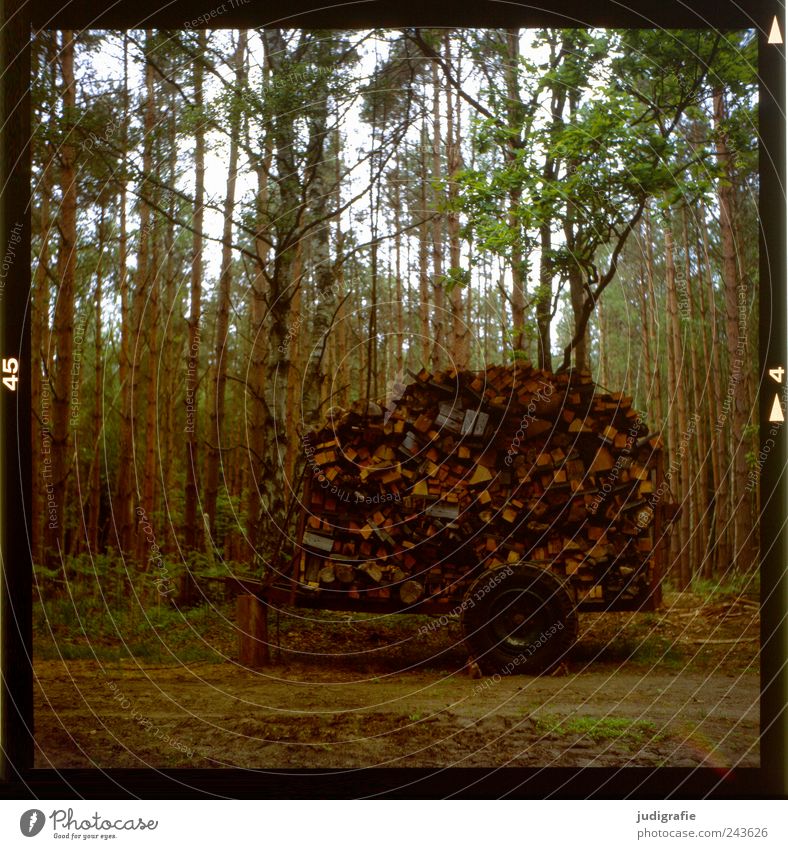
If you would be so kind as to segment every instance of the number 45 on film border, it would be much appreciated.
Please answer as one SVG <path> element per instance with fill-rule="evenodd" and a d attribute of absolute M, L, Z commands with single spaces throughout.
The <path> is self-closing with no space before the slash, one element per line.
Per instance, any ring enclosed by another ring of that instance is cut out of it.
<path fill-rule="evenodd" d="M 18 379 L 19 379 L 17 374 L 19 365 L 17 359 L 13 358 L 2 358 L 3 386 L 12 391 L 16 391 Z"/>

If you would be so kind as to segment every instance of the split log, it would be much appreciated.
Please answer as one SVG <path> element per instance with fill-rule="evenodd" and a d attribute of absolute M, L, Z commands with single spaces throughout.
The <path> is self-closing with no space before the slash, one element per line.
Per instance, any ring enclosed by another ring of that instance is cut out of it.
<path fill-rule="evenodd" d="M 338 581 L 343 584 L 350 584 L 353 582 L 355 575 L 355 571 L 352 564 L 344 563 L 336 563 L 334 566 L 334 572 Z"/>
<path fill-rule="evenodd" d="M 413 604 L 423 595 L 424 589 L 422 584 L 413 580 L 408 580 L 403 583 L 399 593 L 401 601 L 406 604 Z"/>

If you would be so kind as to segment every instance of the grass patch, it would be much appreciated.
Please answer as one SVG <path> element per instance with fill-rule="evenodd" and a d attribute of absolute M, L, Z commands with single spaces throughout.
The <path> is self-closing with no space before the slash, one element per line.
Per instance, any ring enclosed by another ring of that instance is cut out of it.
<path fill-rule="evenodd" d="M 90 587 L 74 581 L 68 592 L 38 596 L 33 605 L 34 656 L 41 660 L 96 660 L 107 663 L 132 658 L 142 662 L 165 665 L 200 662 L 219 663 L 237 655 L 237 640 L 235 599 L 220 598 L 183 610 L 157 595 L 147 596 L 128 586 L 126 595 L 98 594 Z M 435 628 L 432 617 L 412 615 L 382 616 L 378 614 L 286 609 L 269 616 L 269 632 L 273 645 L 273 657 L 278 660 L 363 668 L 377 672 L 391 668 L 429 666 L 442 673 L 447 667 L 440 664 L 444 654 L 452 670 L 463 662 L 461 648 L 447 645 L 445 629 Z M 330 661 L 320 656 L 321 651 L 332 656 Z M 281 639 L 281 652 L 275 646 Z"/>
<path fill-rule="evenodd" d="M 234 621 L 234 605 L 201 605 L 181 612 L 169 604 L 155 602 L 147 605 L 113 604 L 114 599 L 101 600 L 86 594 L 59 596 L 33 602 L 35 658 L 46 660 L 54 659 L 116 661 L 129 658 L 158 663 L 220 662 L 235 651 L 236 636 L 226 620 Z"/>
<path fill-rule="evenodd" d="M 760 595 L 760 573 L 756 571 L 751 573 L 738 574 L 726 573 L 719 578 L 711 579 L 697 577 L 692 580 L 690 591 L 704 598 L 704 603 L 712 603 L 730 600 L 744 595 L 757 600 Z"/>
<path fill-rule="evenodd" d="M 220 663 L 226 659 L 221 653 L 212 647 L 202 645 L 174 648 L 147 642 L 134 645 L 118 646 L 59 641 L 57 644 L 41 640 L 34 647 L 34 657 L 39 660 L 98 660 L 104 662 L 115 662 L 132 658 L 146 662 L 177 665 L 199 662 Z"/>
<path fill-rule="evenodd" d="M 660 738 L 655 724 L 647 720 L 633 719 L 622 717 L 597 717 L 585 716 L 563 717 L 552 714 L 535 717 L 537 731 L 561 736 L 576 735 L 586 736 L 596 742 L 611 741 L 623 741 L 635 744 L 654 741 Z"/>
<path fill-rule="evenodd" d="M 673 639 L 658 635 L 654 635 L 641 639 L 632 638 L 630 642 L 634 644 L 628 658 L 633 663 L 652 666 L 657 664 L 675 668 L 683 666 L 686 659 L 684 653 Z"/>
<path fill-rule="evenodd" d="M 572 650 L 571 661 L 587 663 L 630 663 L 652 667 L 658 665 L 669 668 L 682 668 L 686 663 L 685 653 L 675 641 L 665 636 L 654 634 L 643 636 L 634 633 L 618 635 L 606 641 L 596 638 L 581 639 Z"/>

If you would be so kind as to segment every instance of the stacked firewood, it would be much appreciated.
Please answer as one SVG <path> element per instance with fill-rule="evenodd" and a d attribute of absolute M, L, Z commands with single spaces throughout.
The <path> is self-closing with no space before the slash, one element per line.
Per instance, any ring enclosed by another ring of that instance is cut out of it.
<path fill-rule="evenodd" d="M 358 401 L 350 411 L 333 409 L 322 427 L 304 437 L 308 474 L 296 575 L 305 587 L 341 591 L 355 597 L 390 599 L 409 604 L 422 600 L 454 602 L 478 570 L 523 561 L 536 562 L 566 578 L 579 600 L 634 597 L 645 590 L 647 566 L 654 545 L 653 522 L 660 438 L 651 435 L 627 396 L 598 392 L 588 374 L 573 372 L 550 374 L 520 362 L 507 366 L 490 366 L 483 372 L 422 372 L 381 405 Z"/>

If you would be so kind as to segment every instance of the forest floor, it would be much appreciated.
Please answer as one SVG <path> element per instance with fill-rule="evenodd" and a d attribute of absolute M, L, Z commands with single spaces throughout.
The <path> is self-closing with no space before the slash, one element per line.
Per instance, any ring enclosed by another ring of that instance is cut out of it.
<path fill-rule="evenodd" d="M 137 767 L 356 768 L 367 767 L 622 766 L 749 767 L 759 765 L 758 612 L 753 600 L 715 597 L 710 600 L 686 593 L 666 595 L 665 609 L 646 614 L 581 615 L 581 636 L 568 663 L 554 675 L 472 679 L 463 668 L 465 658 L 454 627 L 432 629 L 426 617 L 353 618 L 319 611 L 307 622 L 294 613 L 279 620 L 280 648 L 267 668 L 251 672 L 233 662 L 232 605 L 212 609 L 213 622 L 200 632 L 213 654 L 204 659 L 170 648 L 159 658 L 135 655 L 132 645 L 111 647 L 108 640 L 82 647 L 37 632 L 35 670 L 36 767 Z"/>

